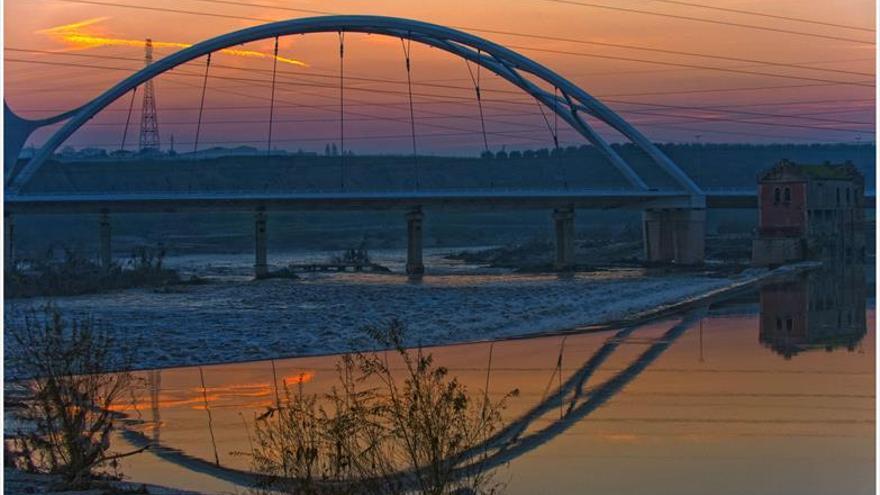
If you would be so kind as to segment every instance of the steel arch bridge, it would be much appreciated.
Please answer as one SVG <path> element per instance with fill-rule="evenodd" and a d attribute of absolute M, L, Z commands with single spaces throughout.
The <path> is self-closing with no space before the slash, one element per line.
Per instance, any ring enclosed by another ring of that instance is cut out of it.
<path fill-rule="evenodd" d="M 633 169 L 596 131 L 583 115 L 597 119 L 619 132 L 646 153 L 655 165 L 664 171 L 691 197 L 692 207 L 704 207 L 704 193 L 697 184 L 645 136 L 620 116 L 578 86 L 544 66 L 506 47 L 477 36 L 439 25 L 409 19 L 379 16 L 339 15 L 286 20 L 243 29 L 206 40 L 172 54 L 142 69 L 121 81 L 91 101 L 75 109 L 46 119 L 32 120 L 19 117 L 4 102 L 6 191 L 14 195 L 29 181 L 62 143 L 99 112 L 117 99 L 151 79 L 180 65 L 219 50 L 244 43 L 283 36 L 316 33 L 351 32 L 377 34 L 407 39 L 443 50 L 487 69 L 524 91 L 561 118 L 599 150 L 635 189 L 648 192 L 649 188 L 644 181 Z M 39 127 L 65 122 L 22 168 L 16 168 L 18 155 L 28 137 Z M 536 80 L 556 89 L 553 93 L 540 87 Z"/>

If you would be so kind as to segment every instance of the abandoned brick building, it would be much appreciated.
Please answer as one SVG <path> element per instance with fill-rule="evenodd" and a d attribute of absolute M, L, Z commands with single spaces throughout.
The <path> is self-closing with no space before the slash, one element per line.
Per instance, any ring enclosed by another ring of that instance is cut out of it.
<path fill-rule="evenodd" d="M 756 238 L 753 242 L 753 264 L 763 266 L 807 259 L 839 259 L 843 261 L 863 261 L 865 256 L 864 176 L 850 163 L 839 164 L 803 165 L 783 160 L 758 177 L 759 218 Z"/>

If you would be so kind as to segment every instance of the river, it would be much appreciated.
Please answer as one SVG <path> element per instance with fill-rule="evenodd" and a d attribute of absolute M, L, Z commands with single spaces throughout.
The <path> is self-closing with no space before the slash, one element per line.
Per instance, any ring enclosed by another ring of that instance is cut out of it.
<path fill-rule="evenodd" d="M 519 388 L 503 414 L 505 423 L 523 428 L 521 434 L 498 458 L 490 473 L 509 494 L 559 493 L 670 494 L 874 494 L 875 412 L 875 316 L 873 292 L 866 289 L 864 266 L 847 271 L 824 272 L 771 283 L 704 308 L 627 328 L 425 348 L 475 395 L 487 387 L 491 398 Z M 142 373 L 147 384 L 135 409 L 128 408 L 131 433 L 118 443 L 151 439 L 161 446 L 154 451 L 125 459 L 123 470 L 130 479 L 211 493 L 243 493 L 232 470 L 249 470 L 253 433 L 255 418 L 275 403 L 279 383 L 301 383 L 305 393 L 324 394 L 336 383 L 338 355 L 328 355 L 191 367 L 168 368 Z M 584 386 L 568 387 L 581 377 Z M 596 367 L 596 355 L 608 353 Z"/>

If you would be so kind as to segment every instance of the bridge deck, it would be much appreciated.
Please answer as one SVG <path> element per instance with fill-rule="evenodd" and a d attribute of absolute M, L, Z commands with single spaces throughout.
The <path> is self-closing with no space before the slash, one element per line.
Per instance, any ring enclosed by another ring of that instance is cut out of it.
<path fill-rule="evenodd" d="M 466 190 L 436 191 L 345 192 L 336 191 L 307 193 L 205 192 L 183 193 L 174 192 L 53 194 L 25 194 L 5 197 L 5 208 L 14 213 L 65 213 L 109 211 L 123 212 L 175 211 L 204 209 L 219 210 L 226 209 L 235 210 L 263 208 L 275 210 L 388 209 L 420 206 L 427 207 L 462 208 L 472 207 L 509 209 L 514 208 L 533 209 L 571 206 L 590 209 L 686 207 L 692 205 L 692 197 L 681 191 L 587 190 L 484 190 L 470 189 Z"/>
<path fill-rule="evenodd" d="M 20 214 L 93 213 L 102 211 L 131 212 L 210 210 L 240 210 L 262 208 L 274 210 L 391 209 L 421 207 L 504 209 L 532 209 L 574 206 L 583 209 L 612 209 L 681 208 L 695 206 L 691 197 L 683 191 L 570 189 L 566 190 L 533 189 L 460 189 L 454 190 L 411 191 L 331 191 L 282 193 L 276 192 L 167 192 L 47 194 L 32 193 L 6 196 L 3 201 L 7 211 Z M 706 208 L 729 209 L 757 209 L 757 198 L 754 190 L 733 189 L 706 191 L 705 204 Z M 869 192 L 865 200 L 866 208 L 874 209 L 876 200 L 875 193 Z"/>

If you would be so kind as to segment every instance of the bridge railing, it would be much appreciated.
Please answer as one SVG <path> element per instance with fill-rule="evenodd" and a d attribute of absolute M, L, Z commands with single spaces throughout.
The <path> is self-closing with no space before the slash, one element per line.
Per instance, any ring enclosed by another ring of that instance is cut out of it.
<path fill-rule="evenodd" d="M 671 189 L 659 189 L 644 191 L 631 188 L 545 188 L 523 187 L 475 187 L 416 189 L 337 189 L 283 190 L 266 188 L 262 189 L 155 189 L 124 191 L 117 190 L 67 191 L 30 191 L 8 196 L 10 198 L 41 198 L 88 197 L 171 197 L 271 197 L 388 197 L 405 196 L 409 197 L 460 196 L 551 195 L 558 196 L 578 195 L 599 196 L 664 196 L 687 195 L 686 191 Z"/>

